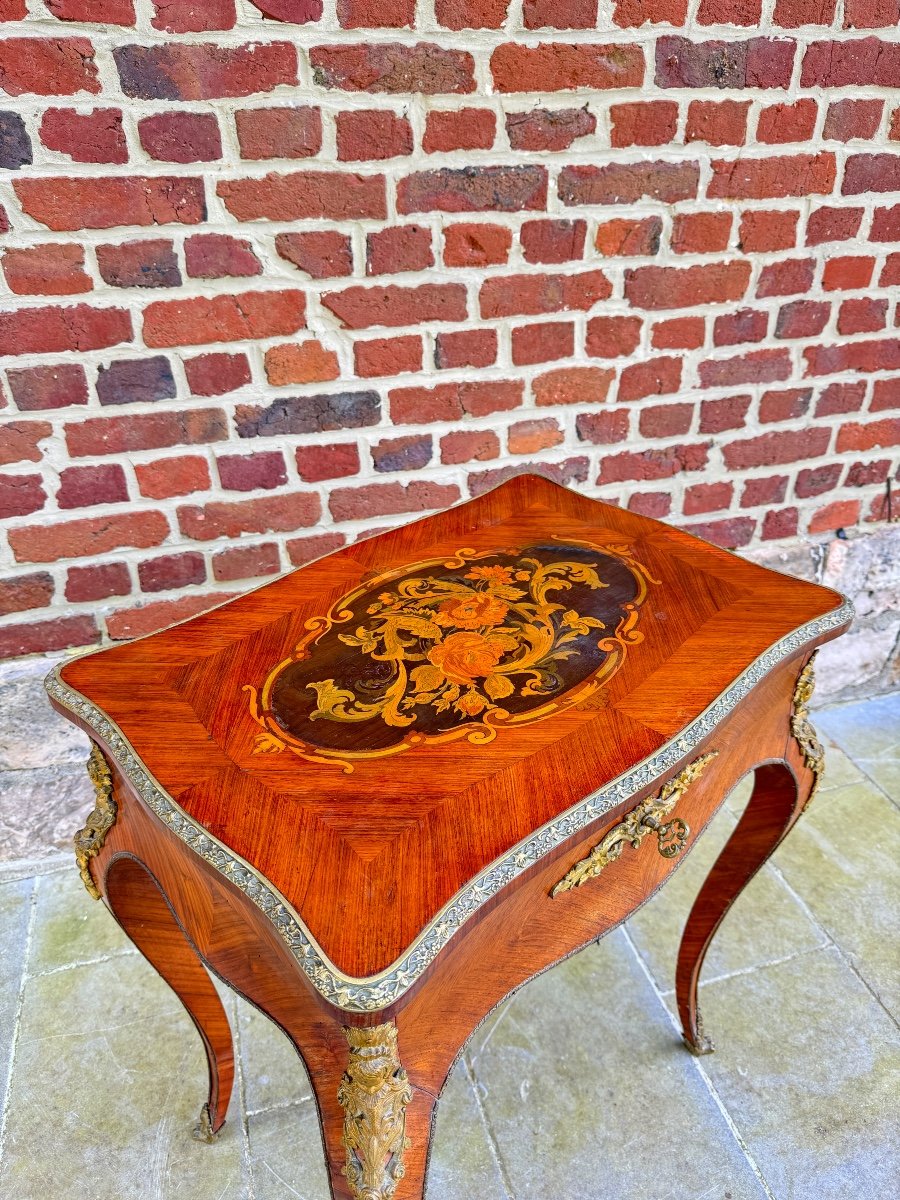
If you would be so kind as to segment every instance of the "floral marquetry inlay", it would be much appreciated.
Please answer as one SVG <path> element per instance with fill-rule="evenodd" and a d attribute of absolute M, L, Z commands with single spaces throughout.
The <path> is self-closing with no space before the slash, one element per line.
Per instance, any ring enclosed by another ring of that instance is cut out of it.
<path fill-rule="evenodd" d="M 586 701 L 620 667 L 627 646 L 643 639 L 636 627 L 650 577 L 624 544 L 552 543 L 484 553 L 462 548 L 451 559 L 435 559 L 380 574 L 335 603 L 327 615 L 310 619 L 291 656 L 275 666 L 259 689 L 247 684 L 252 717 L 264 730 L 256 738 L 256 752 L 291 750 L 314 761 L 334 761 L 351 771 L 353 760 L 396 753 L 419 744 L 465 737 L 474 743 L 489 743 L 503 726 L 532 722 Z"/>

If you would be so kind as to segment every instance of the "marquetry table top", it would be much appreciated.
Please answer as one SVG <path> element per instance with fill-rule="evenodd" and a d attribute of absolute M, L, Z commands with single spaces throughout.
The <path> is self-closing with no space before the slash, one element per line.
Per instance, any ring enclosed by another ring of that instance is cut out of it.
<path fill-rule="evenodd" d="M 376 977 L 400 989 L 420 972 L 470 913 L 574 832 L 681 762 L 763 677 L 786 657 L 849 622 L 849 610 L 838 593 L 771 572 L 664 524 L 580 496 L 537 476 L 520 476 L 476 500 L 337 552 L 205 614 L 138 641 L 85 656 L 62 667 L 50 689 L 54 699 L 103 739 L 145 800 L 174 832 L 254 899 L 301 948 L 322 991 Z"/>

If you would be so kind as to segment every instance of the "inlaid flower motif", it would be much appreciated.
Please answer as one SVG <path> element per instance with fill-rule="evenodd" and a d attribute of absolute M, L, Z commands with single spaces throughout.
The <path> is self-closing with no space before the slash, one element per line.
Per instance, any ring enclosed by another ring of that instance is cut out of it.
<path fill-rule="evenodd" d="M 431 647 L 427 656 L 430 662 L 448 679 L 456 683 L 469 684 L 475 679 L 491 676 L 506 651 L 515 649 L 518 643 L 514 636 L 495 633 L 487 636 L 479 632 L 462 630 L 452 633 Z"/>
<path fill-rule="evenodd" d="M 500 624 L 508 614 L 509 606 L 503 600 L 488 592 L 472 592 L 451 598 L 442 603 L 434 619 L 439 625 L 454 627 L 460 629 L 476 629 Z"/>

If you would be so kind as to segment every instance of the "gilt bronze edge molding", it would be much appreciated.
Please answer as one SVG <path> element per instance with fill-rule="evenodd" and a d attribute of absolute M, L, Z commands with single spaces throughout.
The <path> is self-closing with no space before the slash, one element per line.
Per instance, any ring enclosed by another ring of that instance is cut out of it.
<path fill-rule="evenodd" d="M 404 1155 L 411 1143 L 406 1134 L 406 1109 L 412 1098 L 412 1089 L 399 1057 L 397 1028 L 393 1020 L 373 1027 L 343 1026 L 349 1049 L 349 1061 L 338 1090 L 338 1101 L 345 1113 L 342 1136 L 347 1160 L 342 1171 L 356 1200 L 391 1200 L 405 1172 Z"/>
<path fill-rule="evenodd" d="M 117 816 L 117 804 L 113 797 L 113 787 L 110 767 L 100 747 L 93 741 L 86 766 L 95 790 L 95 804 L 84 825 L 74 836 L 76 862 L 83 882 L 90 895 L 95 899 L 101 899 L 101 894 L 94 881 L 89 868 L 90 859 L 98 854 L 102 848 L 108 833 L 114 824 Z"/>
<path fill-rule="evenodd" d="M 808 706 L 815 688 L 815 662 L 817 651 L 814 651 L 799 674 L 792 699 L 792 710 L 790 722 L 791 734 L 799 745 L 805 765 L 814 773 L 814 783 L 804 807 L 809 805 L 824 775 L 825 769 L 825 753 L 824 748 L 810 719 Z"/>
<path fill-rule="evenodd" d="M 647 759 L 592 794 L 512 848 L 456 894 L 434 917 L 400 958 L 379 974 L 364 978 L 347 977 L 331 963 L 288 901 L 256 870 L 191 819 L 147 770 L 120 728 L 108 716 L 60 678 L 60 665 L 44 680 L 47 693 L 103 739 L 120 768 L 149 807 L 175 835 L 237 887 L 267 916 L 314 988 L 333 1006 L 345 1012 L 377 1012 L 398 1001 L 418 980 L 437 955 L 480 908 L 521 873 L 636 792 L 655 785 L 700 745 L 769 672 L 819 637 L 851 621 L 854 611 L 848 599 L 840 606 L 789 633 L 750 664 L 724 692 L 678 734 Z"/>

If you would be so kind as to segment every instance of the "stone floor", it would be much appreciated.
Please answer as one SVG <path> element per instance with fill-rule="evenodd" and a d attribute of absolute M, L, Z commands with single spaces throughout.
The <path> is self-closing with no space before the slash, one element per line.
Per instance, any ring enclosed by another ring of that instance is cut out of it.
<path fill-rule="evenodd" d="M 900 956 L 898 944 L 897 864 L 900 859 L 900 695 L 821 710 L 816 721 L 829 744 L 828 776 L 810 811 L 728 918 L 707 964 L 702 1009 L 720 1050 L 698 1061 L 681 1049 L 672 1013 L 672 978 L 678 934 L 693 895 L 748 793 L 742 785 L 671 883 L 622 929 L 526 987 L 481 1028 L 451 1076 L 438 1117 L 429 1188 L 429 1200 L 884 1200 L 899 1194 Z M 108 914 L 83 891 L 67 848 L 71 833 L 93 801 L 83 771 L 85 739 L 46 710 L 38 684 L 47 664 L 24 663 L 0 669 L 0 1088 L 0 1194 L 7 1200 L 289 1200 L 326 1200 L 327 1190 L 314 1109 L 302 1067 L 279 1032 L 242 1001 L 227 997 L 239 1047 L 239 1080 L 224 1134 L 210 1147 L 189 1135 L 206 1087 L 200 1040 L 174 996 L 126 942 Z"/>

